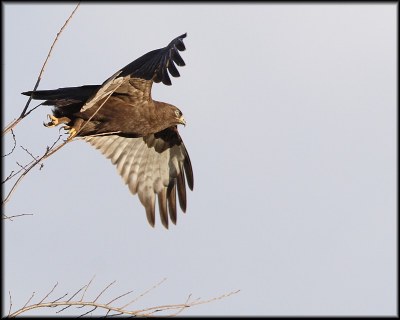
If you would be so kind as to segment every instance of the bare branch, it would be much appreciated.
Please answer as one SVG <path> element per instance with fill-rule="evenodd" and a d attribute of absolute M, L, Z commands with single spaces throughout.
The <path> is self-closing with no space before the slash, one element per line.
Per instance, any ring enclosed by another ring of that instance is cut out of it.
<path fill-rule="evenodd" d="M 16 171 L 17 172 L 12 171 L 8 177 L 3 181 L 2 180 L 2 184 L 3 184 L 9 180 L 10 180 L 19 174 L 20 172 L 25 170 L 25 166 L 26 167 L 30 165 L 36 161 L 32 161 L 30 162 L 24 166 L 21 165 L 17 163 L 21 168 L 20 170 Z M 59 140 L 61 136 L 60 136 L 58 140 Z"/>
<path fill-rule="evenodd" d="M 22 168 L 19 170 L 15 172 L 13 170 L 10 174 L 2 183 L 3 184 L 9 180 L 10 180 L 19 174 L 23 171 L 24 171 L 27 166 L 31 165 L 34 161 L 32 161 L 27 164 L 28 165 L 23 166 L 18 163 L 17 164 Z"/>
<path fill-rule="evenodd" d="M 52 44 L 45 61 L 42 67 L 40 72 L 36 83 L 34 87 L 33 92 L 36 91 L 37 88 L 42 78 L 45 68 L 53 50 L 53 49 L 61 34 L 64 30 L 69 22 L 70 21 L 77 10 L 80 4 L 80 2 L 78 2 L 78 3 L 60 30 L 57 34 Z M 30 96 L 20 116 L 9 124 L 6 127 L 3 131 L 3 135 L 4 135 L 9 131 L 15 127 L 20 121 L 34 110 L 38 107 L 36 107 L 28 112 L 27 111 L 29 104 L 32 99 Z"/>
<path fill-rule="evenodd" d="M 75 306 L 79 308 L 90 307 L 90 309 L 79 316 L 82 317 L 98 309 L 105 310 L 105 316 L 129 315 L 132 316 L 151 316 L 156 313 L 170 311 L 176 311 L 170 314 L 162 314 L 165 316 L 173 316 L 177 315 L 187 308 L 197 305 L 213 302 L 230 296 L 239 292 L 240 290 L 235 291 L 216 297 L 206 300 L 200 300 L 200 298 L 190 301 L 191 297 L 191 293 L 184 303 L 157 306 L 136 310 L 127 310 L 129 309 L 113 306 L 111 303 L 124 296 L 125 296 L 133 291 L 120 295 L 107 303 L 102 303 L 97 301 L 99 298 L 115 281 L 108 285 L 98 295 L 94 301 L 72 300 L 77 294 L 85 288 L 87 289 L 93 281 L 93 278 L 89 283 L 77 291 L 68 299 L 64 301 L 59 301 L 68 295 L 68 293 L 53 301 L 45 301 L 54 290 L 57 285 L 55 285 L 51 291 L 39 303 L 27 304 L 32 300 L 34 293 L 24 307 L 12 313 L 11 312 L 11 305 L 10 308 L 9 317 L 15 317 L 34 309 L 47 308 L 64 307 L 56 313 L 59 313 L 65 310 L 71 306 Z M 160 283 L 147 290 L 143 294 L 138 297 L 140 297 L 157 287 Z M 11 293 L 10 296 L 10 306 L 11 304 Z M 110 314 L 111 311 L 114 314 Z"/>
<path fill-rule="evenodd" d="M 6 197 L 3 201 L 3 205 L 7 203 L 21 181 L 27 174 L 30 170 L 34 168 L 37 164 L 46 159 L 66 145 L 67 143 L 71 141 L 72 140 L 67 140 L 65 141 L 61 144 L 54 148 L 55 145 L 60 138 L 61 136 L 57 139 L 57 140 L 51 147 L 47 147 L 47 149 L 45 153 L 28 167 L 26 168 L 24 167 L 25 171 L 21 173 L 21 174 L 11 189 Z"/>
<path fill-rule="evenodd" d="M 5 157 L 9 155 L 14 152 L 16 145 L 16 138 L 13 130 L 11 129 L 10 128 L 13 138 L 14 144 L 11 151 L 8 153 L 4 155 L 1 156 L 4 157 Z"/>

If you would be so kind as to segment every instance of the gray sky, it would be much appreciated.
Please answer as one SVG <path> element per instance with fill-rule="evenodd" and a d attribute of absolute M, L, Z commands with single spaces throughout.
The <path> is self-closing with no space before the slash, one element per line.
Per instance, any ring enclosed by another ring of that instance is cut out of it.
<path fill-rule="evenodd" d="M 73 292 L 96 276 L 88 297 L 93 299 L 110 281 L 117 280 L 106 297 L 112 298 L 132 289 L 136 296 L 165 277 L 167 281 L 136 303 L 135 308 L 184 302 L 189 294 L 206 299 L 239 289 L 240 293 L 225 299 L 185 310 L 184 315 L 391 315 L 396 313 L 396 77 L 396 4 L 332 5 L 289 4 L 239 5 L 83 4 L 58 41 L 39 87 L 45 89 L 101 83 L 119 69 L 148 51 L 165 46 L 176 36 L 186 32 L 185 68 L 179 68 L 181 78 L 173 78 L 171 88 L 161 84 L 153 86 L 153 98 L 174 104 L 184 112 L 187 123 L 180 131 L 191 157 L 195 178 L 194 192 L 189 192 L 187 214 L 178 213 L 178 224 L 165 231 L 158 218 L 154 229 L 149 226 L 138 197 L 132 196 L 112 164 L 90 145 L 80 141 L 71 143 L 44 162 L 44 169 L 30 172 L 4 210 L 8 215 L 34 213 L 4 224 L 4 283 L 2 296 L 5 310 L 9 309 L 8 290 L 12 295 L 14 309 L 23 306 L 34 290 L 38 301 L 58 282 L 54 298 Z M 54 38 L 75 4 L 37 5 L 5 3 L 4 8 L 3 113 L 5 125 L 18 116 L 28 99 L 19 93 L 32 89 Z M 40 107 L 16 128 L 17 146 L 15 153 L 4 161 L 4 175 L 30 160 L 20 145 L 39 156 L 58 136 L 58 129 L 46 129 L 42 124 L 51 107 Z M 5 140 L 5 152 L 12 149 L 12 138 L 8 135 Z M 81 309 L 69 308 L 64 314 L 81 314 Z M 30 314 L 54 314 L 54 310 L 43 310 Z"/>

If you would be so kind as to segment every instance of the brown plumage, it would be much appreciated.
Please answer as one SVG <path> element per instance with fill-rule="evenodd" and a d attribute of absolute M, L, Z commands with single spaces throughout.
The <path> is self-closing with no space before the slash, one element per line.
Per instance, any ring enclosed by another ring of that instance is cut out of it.
<path fill-rule="evenodd" d="M 176 192 L 181 210 L 186 212 L 186 187 L 185 176 L 189 188 L 193 190 L 193 173 L 188 153 L 178 132 L 177 125 L 185 123 L 182 113 L 176 106 L 162 102 L 154 101 L 151 97 L 151 90 L 153 82 L 171 85 L 169 74 L 176 78 L 180 76 L 175 64 L 182 66 L 186 65 L 178 52 L 186 49 L 183 42 L 184 34 L 171 41 L 168 46 L 149 52 L 118 71 L 101 85 L 89 85 L 78 87 L 71 87 L 22 93 L 38 100 L 46 100 L 41 104 L 55 106 L 49 123 L 44 126 L 51 127 L 64 123 L 70 134 L 69 139 L 81 137 L 99 150 L 116 165 L 118 172 L 133 194 L 137 194 L 146 211 L 148 221 L 153 227 L 155 223 L 155 203 L 157 199 L 162 224 L 167 228 L 169 219 L 176 225 L 177 217 Z"/>

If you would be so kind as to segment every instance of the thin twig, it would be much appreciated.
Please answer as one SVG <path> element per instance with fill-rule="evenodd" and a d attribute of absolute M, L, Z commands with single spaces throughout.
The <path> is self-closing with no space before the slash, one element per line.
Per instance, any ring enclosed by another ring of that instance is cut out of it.
<path fill-rule="evenodd" d="M 64 294 L 64 295 L 60 297 L 55 300 L 54 300 L 50 303 L 54 303 L 62 299 L 68 295 L 68 293 Z"/>
<path fill-rule="evenodd" d="M 112 311 L 110 310 L 108 310 L 104 317 L 104 318 L 109 317 L 114 317 L 124 314 L 121 312 L 116 313 L 112 314 L 108 314 Z"/>
<path fill-rule="evenodd" d="M 51 46 L 45 61 L 42 67 L 40 72 L 36 83 L 34 87 L 33 92 L 36 91 L 37 88 L 41 80 L 49 59 L 53 50 L 54 47 L 59 38 L 59 37 L 66 27 L 78 8 L 80 4 L 80 2 L 78 2 L 78 3 L 60 30 L 57 34 Z M 26 111 L 28 107 L 31 98 L 30 98 L 27 103 L 20 116 L 22 118 L 26 116 Z"/>
<path fill-rule="evenodd" d="M 84 289 L 87 285 L 84 286 L 74 293 L 67 301 L 68 302 L 70 302 L 78 293 Z M 56 312 L 56 313 L 60 313 L 71 306 L 72 305 L 69 305 L 67 306 Z"/>
<path fill-rule="evenodd" d="M 87 285 L 84 286 L 74 293 L 67 301 L 69 301 L 73 299 L 78 293 L 84 289 Z"/>
<path fill-rule="evenodd" d="M 136 314 L 147 315 L 144 312 L 160 309 L 167 310 L 180 308 L 186 304 L 172 304 L 170 305 L 165 305 L 153 307 L 151 307 L 139 310 L 136 310 Z M 209 303 L 210 302 L 222 299 L 223 298 L 228 297 L 241 291 L 237 290 L 229 293 L 228 294 L 224 294 L 218 297 L 213 298 L 206 300 L 201 300 L 197 302 L 193 302 L 186 306 L 191 306 Z"/>
<path fill-rule="evenodd" d="M 114 302 L 119 299 L 127 295 L 128 295 L 134 291 L 132 290 L 119 296 L 108 302 L 107 304 L 112 304 L 110 303 Z"/>
<path fill-rule="evenodd" d="M 183 308 L 178 309 L 178 311 L 171 316 L 175 316 L 179 314 L 185 309 L 188 307 L 189 302 L 192 295 L 193 294 L 189 294 L 187 299 L 182 307 Z"/>
<path fill-rule="evenodd" d="M 68 305 L 63 308 L 57 311 L 56 312 L 56 313 L 60 313 L 67 309 L 71 307 L 73 305 Z M 67 302 L 69 302 L 68 300 Z"/>
<path fill-rule="evenodd" d="M 19 146 L 27 153 L 36 161 L 38 157 L 33 156 L 33 154 L 25 148 L 23 146 Z"/>
<path fill-rule="evenodd" d="M 40 304 L 54 291 L 58 284 L 58 281 L 53 287 L 49 293 L 47 293 L 47 295 L 38 303 Z"/>
<path fill-rule="evenodd" d="M 21 214 L 10 216 L 6 216 L 4 213 L 3 215 L 3 219 L 9 219 L 10 221 L 14 221 L 11 219 L 18 217 L 25 216 L 29 216 L 27 215 L 33 216 L 33 214 Z"/>
<path fill-rule="evenodd" d="M 16 145 L 16 137 L 13 130 L 11 129 L 10 128 L 13 138 L 14 144 L 12 150 L 8 153 L 4 155 L 2 155 L 2 157 L 6 157 L 7 156 L 14 152 Z"/>
<path fill-rule="evenodd" d="M 27 112 L 25 113 L 24 117 L 28 116 L 29 114 L 35 110 L 40 106 L 44 104 L 44 102 L 43 102 L 39 104 Z"/>
<path fill-rule="evenodd" d="M 87 290 L 91 284 L 95 277 L 95 274 L 93 277 L 86 286 L 86 287 L 80 300 L 81 301 L 83 300 Z"/>
<path fill-rule="evenodd" d="M 9 292 L 9 296 L 10 304 L 9 309 L 8 316 L 10 316 L 12 307 L 12 298 L 10 290 Z"/>
<path fill-rule="evenodd" d="M 36 161 L 32 161 L 30 162 L 24 167 L 20 165 L 18 166 L 23 167 L 19 170 L 15 172 L 13 170 L 10 174 L 2 183 L 3 184 L 9 180 L 10 180 L 19 174 L 20 172 L 25 170 L 24 168 L 30 165 Z"/>
<path fill-rule="evenodd" d="M 97 306 L 94 307 L 94 308 L 81 315 L 77 316 L 79 317 L 77 318 L 82 317 L 96 310 L 97 308 Z"/>
<path fill-rule="evenodd" d="M 35 293 L 34 291 L 31 296 L 28 300 L 23 307 L 24 309 L 32 299 L 34 297 Z"/>
<path fill-rule="evenodd" d="M 109 284 L 105 289 L 103 289 L 93 302 L 96 302 L 103 293 L 117 281 L 115 280 Z"/>
<path fill-rule="evenodd" d="M 24 167 L 20 165 L 18 166 L 22 167 L 21 169 L 15 172 L 16 171 L 12 171 L 7 178 L 3 181 L 2 180 L 2 184 L 3 184 L 9 180 L 10 180 L 16 176 L 22 171 L 24 170 Z M 29 166 L 30 165 L 35 162 L 35 161 L 36 160 L 32 161 L 25 165 L 25 167 Z M 59 136 L 59 139 L 58 137 L 57 141 L 60 140 L 61 136 Z"/>
<path fill-rule="evenodd" d="M 2 185 L 3 184 L 12 178 L 14 173 L 14 170 L 12 170 L 9 175 L 10 176 L 7 176 L 5 180 L 2 181 Z"/>
<path fill-rule="evenodd" d="M 152 287 L 147 290 L 141 294 L 133 300 L 127 304 L 121 307 L 121 309 L 124 309 L 138 300 L 148 293 L 153 290 L 159 286 L 164 282 L 166 281 L 166 278 L 164 278 Z"/>
<path fill-rule="evenodd" d="M 26 166 L 21 165 L 17 160 L 16 163 L 21 169 L 21 171 L 24 170 L 22 171 L 26 171 Z"/>

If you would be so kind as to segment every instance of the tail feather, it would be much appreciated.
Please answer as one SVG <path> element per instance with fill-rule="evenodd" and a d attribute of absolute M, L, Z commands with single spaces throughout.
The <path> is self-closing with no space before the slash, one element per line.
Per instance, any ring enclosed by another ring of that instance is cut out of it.
<path fill-rule="evenodd" d="M 84 85 L 86 86 L 74 87 L 69 87 L 52 90 L 26 91 L 21 94 L 29 96 L 36 100 L 48 100 L 48 102 L 66 101 L 67 100 L 77 102 L 83 102 L 87 100 L 90 96 L 100 88 L 100 85 Z M 54 104 L 52 103 L 43 103 L 46 104 Z"/>

